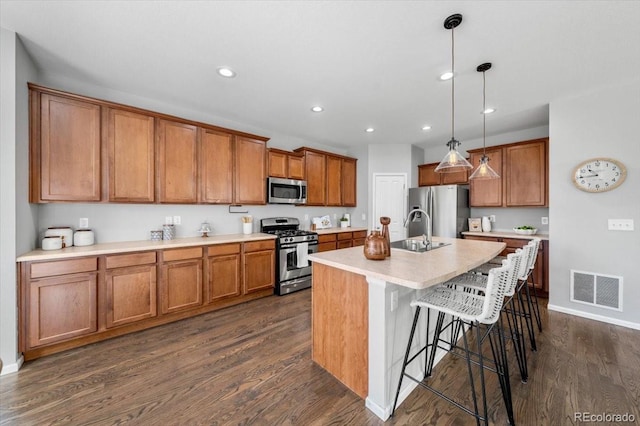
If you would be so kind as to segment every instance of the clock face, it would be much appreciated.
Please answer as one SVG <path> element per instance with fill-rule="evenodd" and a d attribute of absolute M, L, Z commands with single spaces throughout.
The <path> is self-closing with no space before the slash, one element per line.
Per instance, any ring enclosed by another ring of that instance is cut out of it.
<path fill-rule="evenodd" d="M 583 162 L 577 166 L 573 173 L 573 181 L 578 189 L 589 192 L 602 192 L 611 190 L 619 186 L 624 180 L 626 176 L 626 168 L 622 163 L 616 160 L 608 158 L 594 158 Z"/>

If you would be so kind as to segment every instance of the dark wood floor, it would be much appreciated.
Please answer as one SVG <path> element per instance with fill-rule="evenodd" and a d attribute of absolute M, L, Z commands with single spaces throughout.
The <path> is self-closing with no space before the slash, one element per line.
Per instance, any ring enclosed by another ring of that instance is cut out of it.
<path fill-rule="evenodd" d="M 209 425 L 380 425 L 384 423 L 364 407 L 364 402 L 310 360 L 310 290 L 283 297 L 271 297 L 25 363 L 20 372 L 0 377 L 0 425 L 80 424 Z M 530 378 L 527 384 L 522 384 L 511 369 L 516 422 L 523 425 L 555 425 L 576 424 L 574 412 L 621 414 L 630 413 L 640 422 L 640 332 L 554 312 L 547 312 L 543 311 L 545 330 L 538 338 L 539 350 L 530 356 Z M 388 425 L 463 425 L 475 423 L 471 417 L 426 391 L 417 389 L 400 407 Z M 466 389 L 464 367 L 457 360 L 446 359 L 437 367 L 441 384 L 454 391 Z M 491 421 L 495 424 L 507 424 L 496 380 L 489 382 Z"/>

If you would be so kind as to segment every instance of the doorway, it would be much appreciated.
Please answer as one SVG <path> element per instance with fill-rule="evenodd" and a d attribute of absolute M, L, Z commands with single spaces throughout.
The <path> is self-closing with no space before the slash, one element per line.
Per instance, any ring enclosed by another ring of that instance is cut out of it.
<path fill-rule="evenodd" d="M 382 216 L 386 216 L 391 218 L 389 229 L 390 240 L 395 241 L 405 239 L 406 233 L 403 224 L 406 213 L 407 177 L 407 173 L 373 173 L 373 204 L 372 209 L 373 213 L 372 218 L 372 230 L 381 227 L 378 219 Z"/>

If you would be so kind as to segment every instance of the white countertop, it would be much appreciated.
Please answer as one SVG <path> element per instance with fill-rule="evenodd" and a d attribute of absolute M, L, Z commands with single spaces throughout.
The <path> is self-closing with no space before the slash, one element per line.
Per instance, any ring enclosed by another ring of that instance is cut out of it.
<path fill-rule="evenodd" d="M 538 233 L 533 235 L 526 235 L 518 234 L 512 231 L 505 231 L 495 230 L 497 231 L 484 232 L 466 231 L 461 234 L 466 235 L 473 236 L 488 237 L 511 238 L 526 239 L 540 238 L 542 240 L 549 240 L 549 234 Z"/>
<path fill-rule="evenodd" d="M 146 240 L 140 241 L 116 242 L 95 244 L 90 246 L 73 247 L 57 250 L 47 250 L 37 249 L 19 256 L 16 260 L 17 262 L 51 260 L 56 260 L 87 256 L 95 256 L 108 254 L 132 252 L 151 250 L 179 248 L 229 243 L 257 241 L 261 240 L 276 239 L 274 235 L 263 233 L 254 233 L 250 234 L 238 234 L 218 235 L 206 237 L 201 237 L 179 238 L 171 240 L 155 241 Z"/>
<path fill-rule="evenodd" d="M 506 243 L 434 237 L 432 241 L 450 243 L 450 245 L 422 253 L 411 252 L 399 249 L 392 249 L 392 254 L 384 260 L 370 260 L 364 257 L 363 246 L 316 253 L 309 255 L 309 259 L 315 262 L 369 277 L 373 277 L 414 289 L 423 289 L 442 282 L 468 271 L 488 261 L 499 254 L 506 247 Z"/>
<path fill-rule="evenodd" d="M 334 233 L 347 232 L 368 231 L 368 228 L 364 227 L 349 227 L 345 228 L 337 227 L 331 227 L 333 228 L 321 229 L 317 229 L 313 232 L 315 232 L 319 235 L 330 234 Z"/>

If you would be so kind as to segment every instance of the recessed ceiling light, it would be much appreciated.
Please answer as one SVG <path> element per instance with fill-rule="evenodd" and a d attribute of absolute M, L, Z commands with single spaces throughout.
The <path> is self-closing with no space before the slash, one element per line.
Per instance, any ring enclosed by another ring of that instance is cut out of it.
<path fill-rule="evenodd" d="M 490 114 L 496 111 L 496 109 L 494 108 L 489 108 L 485 109 L 482 113 L 485 114 Z"/>
<path fill-rule="evenodd" d="M 445 81 L 450 79 L 455 75 L 451 72 L 445 72 L 440 77 L 439 76 L 440 80 Z"/>
<path fill-rule="evenodd" d="M 375 130 L 374 128 L 370 127 L 368 128 L 367 129 L 366 127 L 365 132 L 370 133 L 374 132 Z"/>
<path fill-rule="evenodd" d="M 427 125 L 426 125 L 422 127 L 423 132 L 424 131 L 431 130 L 431 126 Z"/>
<path fill-rule="evenodd" d="M 217 70 L 217 72 L 220 76 L 228 78 L 232 78 L 236 76 L 236 73 L 231 68 L 225 67 L 218 67 Z"/>
<path fill-rule="evenodd" d="M 311 112 L 312 111 L 317 113 L 325 111 L 324 110 L 324 108 L 320 106 L 314 106 L 311 108 Z"/>

